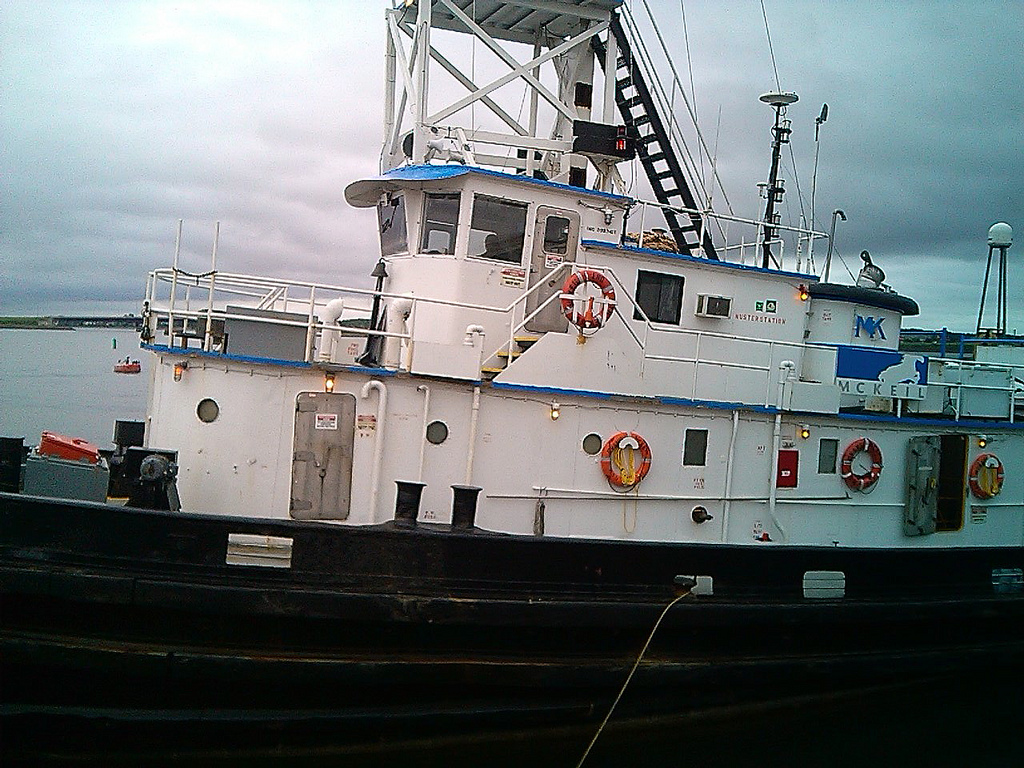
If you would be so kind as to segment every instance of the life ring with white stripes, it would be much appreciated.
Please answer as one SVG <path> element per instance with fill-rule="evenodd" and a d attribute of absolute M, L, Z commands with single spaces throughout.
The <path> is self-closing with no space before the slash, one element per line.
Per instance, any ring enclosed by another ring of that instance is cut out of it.
<path fill-rule="evenodd" d="M 847 486 L 852 489 L 864 491 L 873 486 L 879 479 L 883 466 L 881 450 L 877 444 L 868 438 L 864 437 L 851 442 L 844 451 L 841 464 L 841 475 Z M 854 458 L 861 453 L 866 453 L 872 461 L 871 466 L 863 472 L 859 473 L 853 472 L 852 466 Z"/>
<path fill-rule="evenodd" d="M 1000 493 L 1005 475 L 1004 468 L 998 457 L 990 453 L 982 453 L 977 456 L 970 467 L 968 480 L 972 494 L 979 499 L 990 499 Z"/>
<path fill-rule="evenodd" d="M 649 445 L 639 434 L 632 432 L 618 432 L 605 442 L 601 454 L 601 469 L 611 485 L 619 488 L 630 489 L 639 484 L 649 471 L 652 463 L 652 454 Z M 622 443 L 627 440 L 632 440 L 636 445 L 635 449 L 630 445 L 623 446 Z M 635 462 L 635 453 L 639 454 L 640 460 L 639 465 Z"/>
<path fill-rule="evenodd" d="M 611 318 L 616 302 L 615 291 L 607 277 L 597 270 L 582 269 L 569 275 L 562 286 L 561 310 L 567 320 L 581 330 L 600 328 L 606 320 Z M 595 311 L 594 307 L 595 297 L 587 297 L 585 310 L 581 312 L 576 311 L 575 305 L 577 301 L 573 295 L 579 286 L 587 282 L 592 283 L 601 290 L 600 307 Z"/>

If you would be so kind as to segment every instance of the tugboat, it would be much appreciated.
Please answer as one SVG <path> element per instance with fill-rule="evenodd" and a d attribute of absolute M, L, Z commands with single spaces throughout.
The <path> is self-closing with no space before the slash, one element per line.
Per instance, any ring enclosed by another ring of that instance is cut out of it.
<path fill-rule="evenodd" d="M 677 131 L 627 8 L 618 0 L 574 4 L 475 0 L 475 16 L 453 0 L 421 0 L 387 11 L 385 134 L 381 174 L 346 187 L 349 204 L 376 209 L 381 249 L 372 290 L 212 270 L 186 278 L 178 260 L 148 276 L 141 341 L 154 367 L 143 443 L 124 452 L 127 505 L 0 492 L 3 714 L 12 724 L 99 718 L 138 733 L 202 722 L 330 722 L 333 734 L 360 742 L 492 728 L 574 725 L 597 729 L 605 715 L 638 722 L 726 702 L 753 701 L 1020 662 L 1024 648 L 1024 449 L 1021 351 L 990 333 L 956 357 L 901 350 L 901 325 L 919 306 L 890 287 L 868 253 L 855 286 L 825 282 L 791 257 L 808 257 L 827 234 L 782 224 L 775 209 L 785 191 L 774 162 L 762 220 L 714 215 L 680 152 Z M 470 33 L 508 64 L 512 74 L 480 88 L 435 48 L 434 30 Z M 434 112 L 427 109 L 431 66 L 446 68 L 469 93 Z M 616 164 L 637 157 L 658 200 L 647 204 L 623 193 Z M 495 90 L 514 78 L 529 88 L 530 117 L 522 123 L 497 104 Z M 789 140 L 792 92 L 762 97 L 775 112 L 774 153 Z M 492 112 L 498 129 L 460 127 L 456 115 L 473 103 Z M 737 248 L 721 239 L 723 221 L 749 229 Z M 551 90 L 532 72 L 554 61 L 559 88 Z M 527 62 L 512 60 L 511 43 L 537 45 Z M 542 99 L 556 116 L 550 132 L 537 127 Z"/>

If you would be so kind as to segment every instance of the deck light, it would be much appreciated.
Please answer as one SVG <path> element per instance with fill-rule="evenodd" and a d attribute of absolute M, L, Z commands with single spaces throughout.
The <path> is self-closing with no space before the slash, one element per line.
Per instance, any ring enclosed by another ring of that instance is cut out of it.
<path fill-rule="evenodd" d="M 188 361 L 180 361 L 182 362 L 175 363 L 173 369 L 173 380 L 178 383 L 182 378 L 183 373 L 188 367 Z"/>
<path fill-rule="evenodd" d="M 801 284 L 799 287 L 799 297 L 801 301 L 807 301 L 810 295 L 807 286 Z"/>
<path fill-rule="evenodd" d="M 983 448 L 987 446 L 988 439 L 986 435 L 980 435 L 977 440 L 978 447 Z"/>
<path fill-rule="evenodd" d="M 799 434 L 802 439 L 809 439 L 811 432 L 809 425 L 802 425 L 799 430 Z"/>
<path fill-rule="evenodd" d="M 330 393 L 334 391 L 335 383 L 335 375 L 331 372 L 326 372 L 324 380 L 324 388 L 325 392 Z"/>
<path fill-rule="evenodd" d="M 556 402 L 552 402 L 550 406 L 550 417 L 552 421 L 557 421 L 560 416 L 560 405 Z"/>

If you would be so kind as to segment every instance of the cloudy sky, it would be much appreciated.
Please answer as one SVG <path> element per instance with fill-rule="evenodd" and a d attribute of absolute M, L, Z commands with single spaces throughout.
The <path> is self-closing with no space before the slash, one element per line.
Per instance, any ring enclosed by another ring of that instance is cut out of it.
<path fill-rule="evenodd" d="M 385 0 L 165 2 L 158 0 L 4 0 L 0 13 L 0 314 L 137 312 L 149 268 L 171 265 L 177 219 L 185 219 L 182 267 L 200 270 L 208 267 L 215 219 L 222 223 L 217 265 L 224 270 L 368 285 L 376 249 L 373 213 L 348 208 L 342 193 L 348 181 L 377 173 L 381 130 Z M 831 112 L 821 131 L 816 203 L 819 229 L 827 229 L 831 210 L 842 207 L 848 217 L 837 232 L 837 251 L 854 272 L 865 248 L 887 272 L 888 282 L 923 305 L 914 325 L 974 330 L 987 254 L 986 232 L 998 220 L 1014 226 L 1018 242 L 1010 251 L 1010 326 L 1024 333 L 1024 19 L 1019 1 L 900 2 L 764 0 L 781 87 L 801 95 L 790 111 L 796 171 L 786 152 L 787 221 L 799 214 L 797 183 L 808 206 L 814 155 L 814 119 L 825 101 Z M 684 30 L 679 0 L 650 0 L 658 21 L 686 81 L 688 39 L 695 103 L 709 144 L 717 139 L 719 172 L 737 214 L 754 217 L 761 213 L 755 185 L 767 175 L 771 113 L 756 97 L 777 87 L 759 0 L 686 0 Z M 845 268 L 836 260 L 832 279 L 850 280 Z"/>

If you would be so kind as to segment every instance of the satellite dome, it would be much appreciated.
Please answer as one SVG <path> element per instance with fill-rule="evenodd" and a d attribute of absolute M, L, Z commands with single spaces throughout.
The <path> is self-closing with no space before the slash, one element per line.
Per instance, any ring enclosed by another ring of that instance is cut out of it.
<path fill-rule="evenodd" d="M 759 97 L 759 100 L 772 106 L 777 107 L 782 107 L 787 106 L 798 101 L 798 95 L 794 92 L 783 92 L 771 92 L 763 94 Z"/>
<path fill-rule="evenodd" d="M 1006 223 L 1000 222 L 991 226 L 988 232 L 988 245 L 995 247 L 1009 247 L 1012 243 L 1012 228 Z"/>

